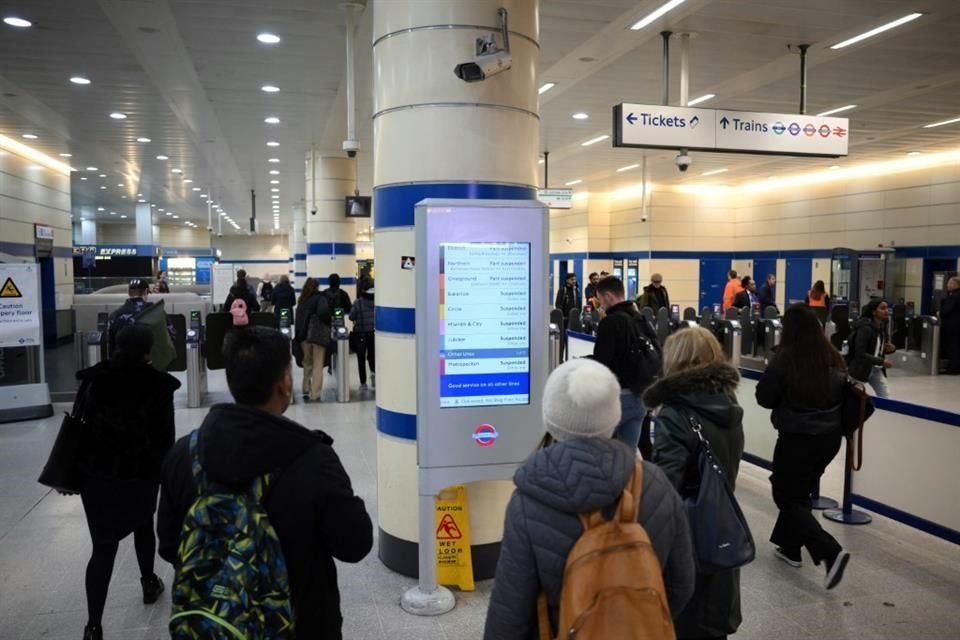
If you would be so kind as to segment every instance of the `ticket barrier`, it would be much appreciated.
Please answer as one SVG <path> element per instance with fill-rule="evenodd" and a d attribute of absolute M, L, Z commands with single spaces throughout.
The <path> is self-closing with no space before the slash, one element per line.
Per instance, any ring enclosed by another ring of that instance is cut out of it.
<path fill-rule="evenodd" d="M 208 389 L 207 368 L 203 352 L 204 338 L 204 330 L 201 317 L 201 311 L 190 311 L 190 322 L 185 335 L 187 380 L 187 408 L 200 408 Z"/>
<path fill-rule="evenodd" d="M 345 403 L 350 401 L 350 392 L 349 365 L 350 361 L 349 332 L 345 326 L 333 327 L 333 338 L 336 344 L 336 356 L 335 369 L 337 385 L 337 401 L 340 403 Z"/>
<path fill-rule="evenodd" d="M 210 370 L 224 369 L 223 352 L 223 344 L 228 334 L 235 329 L 232 315 L 228 313 L 211 313 L 207 315 L 204 330 L 203 352 L 206 359 L 206 368 Z M 275 329 L 279 329 L 279 319 L 275 314 L 258 312 L 249 315 L 249 327 L 261 326 Z"/>
<path fill-rule="evenodd" d="M 782 335 L 782 324 L 780 318 L 766 318 L 762 320 L 762 341 L 763 357 L 768 359 L 772 356 L 775 349 L 780 343 Z"/>
<path fill-rule="evenodd" d="M 549 322 L 549 371 L 552 371 L 558 367 L 560 363 L 561 345 L 561 328 L 555 322 Z"/>
<path fill-rule="evenodd" d="M 739 369 L 741 364 L 742 348 L 742 329 L 739 321 L 734 319 L 724 319 L 719 322 L 719 330 L 721 335 L 724 352 L 729 360 L 731 365 Z"/>
<path fill-rule="evenodd" d="M 916 316 L 910 325 L 916 325 L 919 335 L 907 341 L 906 349 L 897 352 L 892 356 L 897 367 L 924 375 L 938 376 L 940 368 L 941 328 L 939 319 L 934 316 Z"/>
<path fill-rule="evenodd" d="M 655 325 L 659 342 L 662 346 L 671 333 L 675 331 L 679 326 L 679 322 L 674 322 L 674 317 L 672 311 L 662 307 L 657 312 Z M 680 312 L 677 309 L 677 321 Z"/>
<path fill-rule="evenodd" d="M 74 334 L 74 354 L 77 372 L 78 371 L 94 366 L 108 357 L 107 351 L 108 343 L 107 337 L 108 313 L 100 312 L 97 318 L 96 330 L 90 331 L 79 331 Z"/>

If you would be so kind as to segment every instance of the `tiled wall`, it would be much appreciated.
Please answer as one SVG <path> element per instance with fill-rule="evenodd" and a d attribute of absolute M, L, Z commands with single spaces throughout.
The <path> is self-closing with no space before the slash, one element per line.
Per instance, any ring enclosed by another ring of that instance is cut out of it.
<path fill-rule="evenodd" d="M 71 203 L 70 178 L 53 170 L 40 167 L 22 157 L 6 151 L 0 151 L 0 248 L 0 261 L 34 261 L 35 224 L 46 225 L 54 229 L 55 254 L 61 254 L 54 259 L 57 310 L 69 309 L 73 301 L 73 287 L 72 252 Z"/>

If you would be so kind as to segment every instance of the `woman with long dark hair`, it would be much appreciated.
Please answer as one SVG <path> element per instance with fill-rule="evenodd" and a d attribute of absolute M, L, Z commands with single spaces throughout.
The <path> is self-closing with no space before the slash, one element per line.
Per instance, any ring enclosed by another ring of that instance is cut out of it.
<path fill-rule="evenodd" d="M 814 308 L 825 308 L 829 310 L 831 306 L 831 302 L 830 297 L 827 293 L 824 281 L 819 280 L 814 283 L 812 288 L 808 293 L 806 299 L 807 306 Z"/>
<path fill-rule="evenodd" d="M 174 443 L 175 435 L 173 395 L 180 383 L 170 375 L 155 370 L 147 360 L 154 341 L 148 328 L 134 324 L 121 330 L 117 337 L 117 350 L 111 359 L 79 372 L 84 434 L 78 453 L 78 465 L 84 476 L 81 498 L 92 542 L 92 554 L 86 570 L 86 592 L 89 617 L 83 640 L 102 640 L 102 617 L 119 542 L 132 533 L 145 605 L 156 602 L 165 587 L 154 571 L 156 541 L 153 524 L 163 459 Z"/>
<path fill-rule="evenodd" d="M 302 345 L 304 375 L 302 388 L 304 401 L 320 401 L 323 384 L 324 372 L 324 361 L 327 348 L 331 340 L 331 314 L 326 298 L 320 293 L 316 279 L 307 278 L 297 304 L 294 341 Z"/>
<path fill-rule="evenodd" d="M 774 554 L 792 567 L 802 567 L 801 548 L 806 547 L 815 565 L 825 562 L 825 587 L 830 590 L 840 582 L 850 557 L 837 540 L 823 529 L 812 513 L 811 496 L 826 468 L 838 453 L 842 439 L 842 403 L 847 375 L 846 366 L 839 352 L 831 345 L 814 313 L 806 306 L 797 304 L 784 314 L 782 340 L 757 386 L 756 399 L 761 406 L 772 410 L 771 421 L 779 433 L 774 453 L 771 479 L 773 498 L 780 512 L 770 540 L 776 546 Z"/>

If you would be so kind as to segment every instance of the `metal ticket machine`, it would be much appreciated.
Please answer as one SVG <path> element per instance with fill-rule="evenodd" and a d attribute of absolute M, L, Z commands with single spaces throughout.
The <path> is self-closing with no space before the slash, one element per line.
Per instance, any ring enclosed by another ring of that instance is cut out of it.
<path fill-rule="evenodd" d="M 406 612 L 422 615 L 438 615 L 455 607 L 453 593 L 437 584 L 434 498 L 448 486 L 480 480 L 508 480 L 536 447 L 543 434 L 541 411 L 542 390 L 548 373 L 548 217 L 546 207 L 535 201 L 459 200 L 425 200 L 416 206 L 417 439 L 419 502 L 419 585 L 405 593 L 400 604 Z"/>

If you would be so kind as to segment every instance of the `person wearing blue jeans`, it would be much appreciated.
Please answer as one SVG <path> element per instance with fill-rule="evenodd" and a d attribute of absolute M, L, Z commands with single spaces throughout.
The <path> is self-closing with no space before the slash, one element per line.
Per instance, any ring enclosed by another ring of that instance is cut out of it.
<path fill-rule="evenodd" d="M 621 386 L 621 420 L 612 436 L 636 450 L 640 442 L 643 423 L 647 413 L 641 398 L 642 393 L 653 381 L 655 370 L 659 369 L 660 349 L 655 332 L 649 326 L 633 302 L 625 300 L 625 289 L 622 281 L 615 277 L 606 277 L 596 284 L 596 297 L 607 314 L 598 326 L 593 358 L 606 366 L 615 374 Z M 638 349 L 638 343 L 645 341 L 650 349 Z"/>

